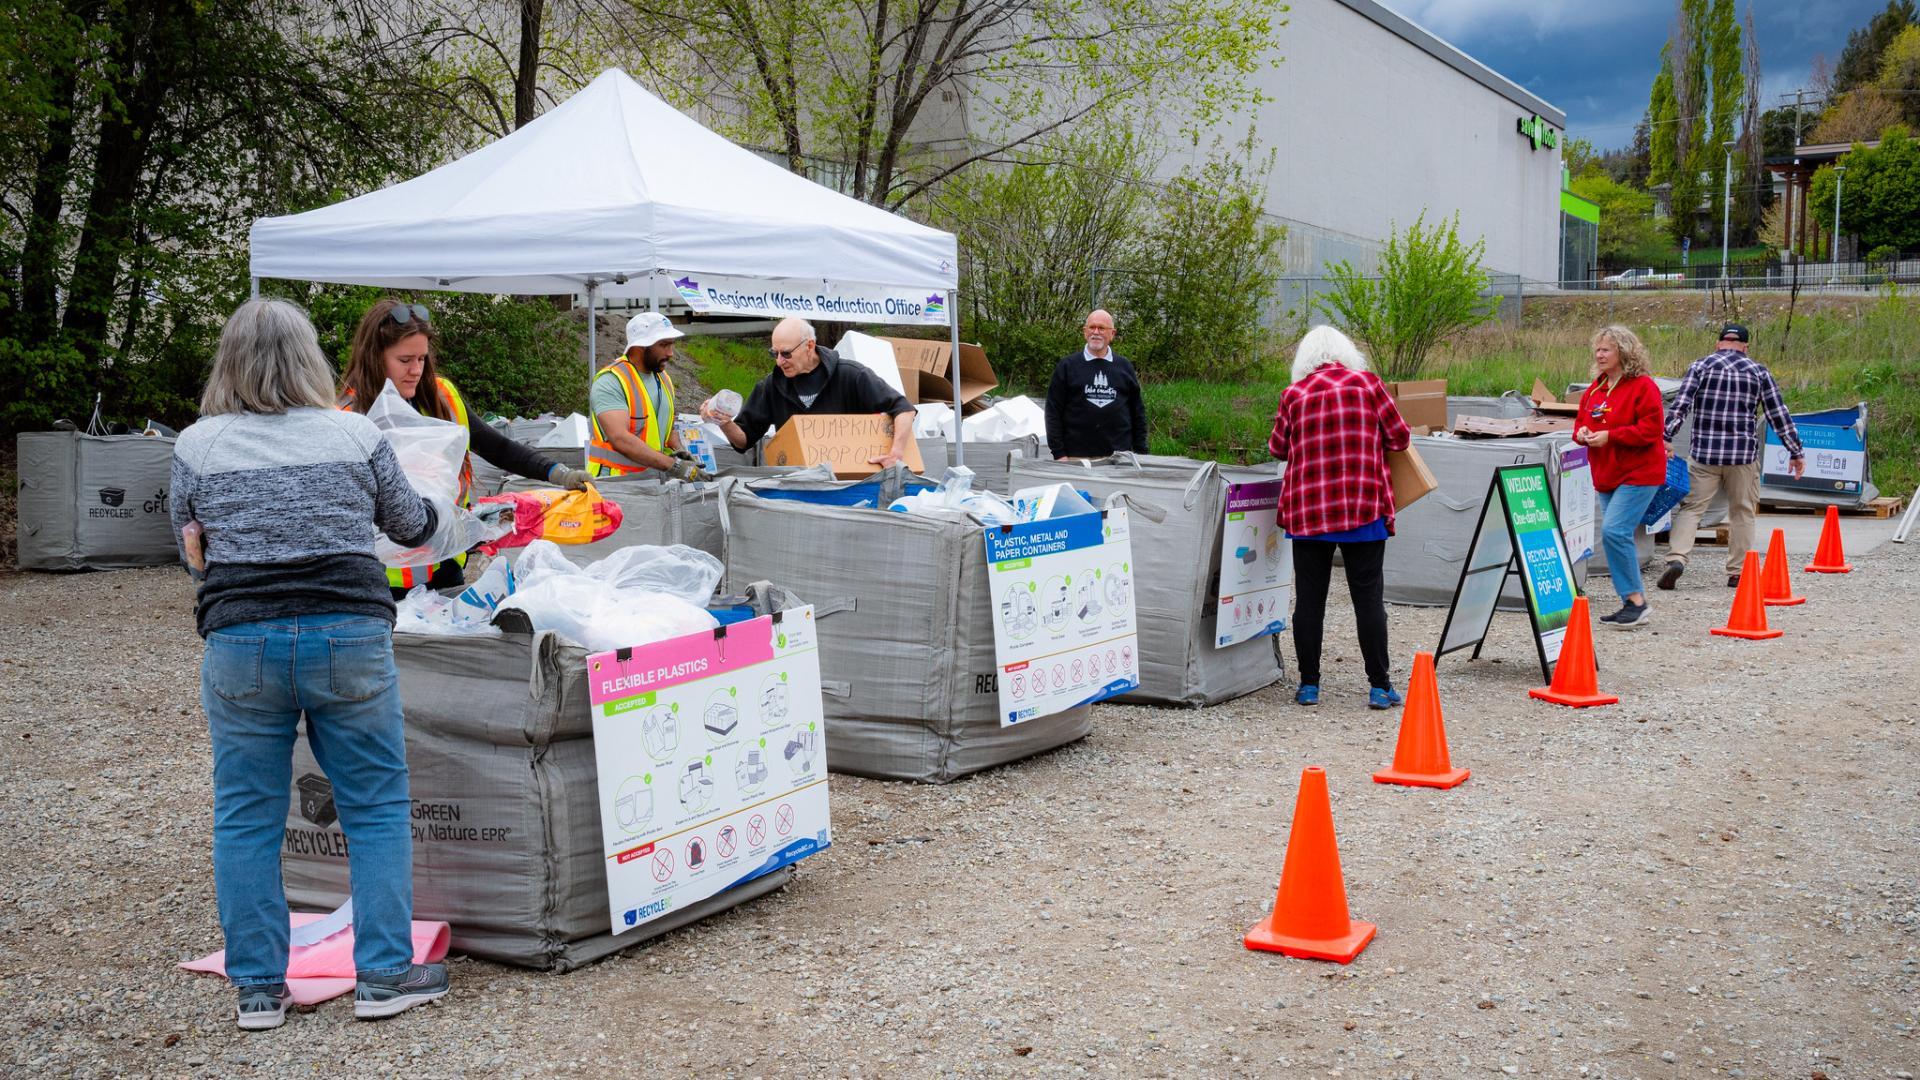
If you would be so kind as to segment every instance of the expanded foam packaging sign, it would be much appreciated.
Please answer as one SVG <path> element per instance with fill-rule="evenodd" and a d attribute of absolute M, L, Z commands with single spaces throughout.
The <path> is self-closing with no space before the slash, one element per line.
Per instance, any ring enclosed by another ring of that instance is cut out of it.
<path fill-rule="evenodd" d="M 984 529 L 993 612 L 1000 720 L 1003 727 L 1099 701 L 1139 688 L 1139 666 L 1129 514 L 1123 506 L 1109 510 Z"/>
<path fill-rule="evenodd" d="M 762 460 L 769 466 L 797 467 L 827 464 L 839 479 L 857 479 L 878 472 L 880 467 L 869 460 L 887 453 L 893 443 L 893 417 L 877 414 L 798 414 L 783 424 L 763 449 Z M 902 461 L 916 475 L 925 471 L 916 440 L 908 439 Z"/>
<path fill-rule="evenodd" d="M 609 909 L 615 935 L 782 868 L 831 845 L 817 629 L 810 606 L 646 646 L 594 654 L 588 660 Z"/>

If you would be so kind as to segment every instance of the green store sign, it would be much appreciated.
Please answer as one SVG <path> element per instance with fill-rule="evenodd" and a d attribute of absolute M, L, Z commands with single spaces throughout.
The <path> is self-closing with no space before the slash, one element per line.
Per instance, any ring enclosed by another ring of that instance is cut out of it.
<path fill-rule="evenodd" d="M 1532 150 L 1551 149 L 1557 147 L 1557 135 L 1553 128 L 1545 122 L 1537 114 L 1530 117 L 1523 117 L 1518 120 L 1517 125 L 1518 132 L 1532 141 Z"/>

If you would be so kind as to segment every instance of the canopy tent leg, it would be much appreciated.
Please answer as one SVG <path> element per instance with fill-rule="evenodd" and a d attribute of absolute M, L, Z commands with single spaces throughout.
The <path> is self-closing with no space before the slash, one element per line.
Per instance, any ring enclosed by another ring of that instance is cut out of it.
<path fill-rule="evenodd" d="M 589 348 L 589 386 L 598 373 L 597 354 L 597 325 L 598 281 L 590 278 L 587 282 L 587 332 Z"/>
<path fill-rule="evenodd" d="M 260 296 L 260 279 L 257 277 L 250 277 L 250 299 L 258 299 Z"/>
<path fill-rule="evenodd" d="M 648 311 L 657 311 L 656 288 L 657 290 L 658 273 L 648 275 Z"/>
<path fill-rule="evenodd" d="M 958 467 L 964 463 L 964 431 L 961 421 L 960 342 L 958 319 L 957 289 L 949 289 L 947 293 L 947 306 L 950 328 L 950 349 L 949 374 L 953 389 L 953 408 L 954 440 L 951 446 L 950 467 Z"/>

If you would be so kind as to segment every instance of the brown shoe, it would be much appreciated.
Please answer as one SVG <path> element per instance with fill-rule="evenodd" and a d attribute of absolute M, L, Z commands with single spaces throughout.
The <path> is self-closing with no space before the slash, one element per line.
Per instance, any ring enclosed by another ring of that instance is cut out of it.
<path fill-rule="evenodd" d="M 1678 560 L 1669 560 L 1657 583 L 1659 589 L 1669 591 L 1674 589 L 1685 568 L 1685 564 Z"/>

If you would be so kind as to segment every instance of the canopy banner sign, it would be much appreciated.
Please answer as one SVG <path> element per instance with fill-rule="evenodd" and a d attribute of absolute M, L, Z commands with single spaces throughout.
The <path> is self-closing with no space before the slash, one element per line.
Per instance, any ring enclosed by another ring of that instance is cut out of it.
<path fill-rule="evenodd" d="M 1543 674 L 1550 681 L 1559 656 L 1577 589 L 1545 464 L 1528 464 L 1496 468 L 1451 605 L 1436 658 L 1472 646 L 1474 659 L 1478 657 L 1507 577 L 1518 577 L 1524 595 Z M 1488 520 L 1496 512 L 1498 521 Z"/>
<path fill-rule="evenodd" d="M 809 606 L 639 647 L 594 654 L 587 659 L 612 933 L 619 934 L 823 850 L 831 844 L 817 629 Z"/>
<path fill-rule="evenodd" d="M 1132 691 L 1140 687 L 1128 510 L 1118 507 L 1096 512 L 984 529 L 993 610 L 1000 724 L 1004 727 Z"/>
<path fill-rule="evenodd" d="M 807 319 L 869 323 L 892 323 L 946 326 L 949 320 L 945 292 L 813 279 L 759 279 L 673 271 L 666 274 L 674 290 L 693 313 L 756 316 L 779 318 L 796 316 Z"/>
<path fill-rule="evenodd" d="M 1223 648 L 1251 639 L 1284 631 L 1292 603 L 1293 571 L 1291 549 L 1276 518 L 1282 484 L 1278 480 L 1229 485 L 1221 533 L 1220 574 L 1216 597 L 1215 648 Z"/>

